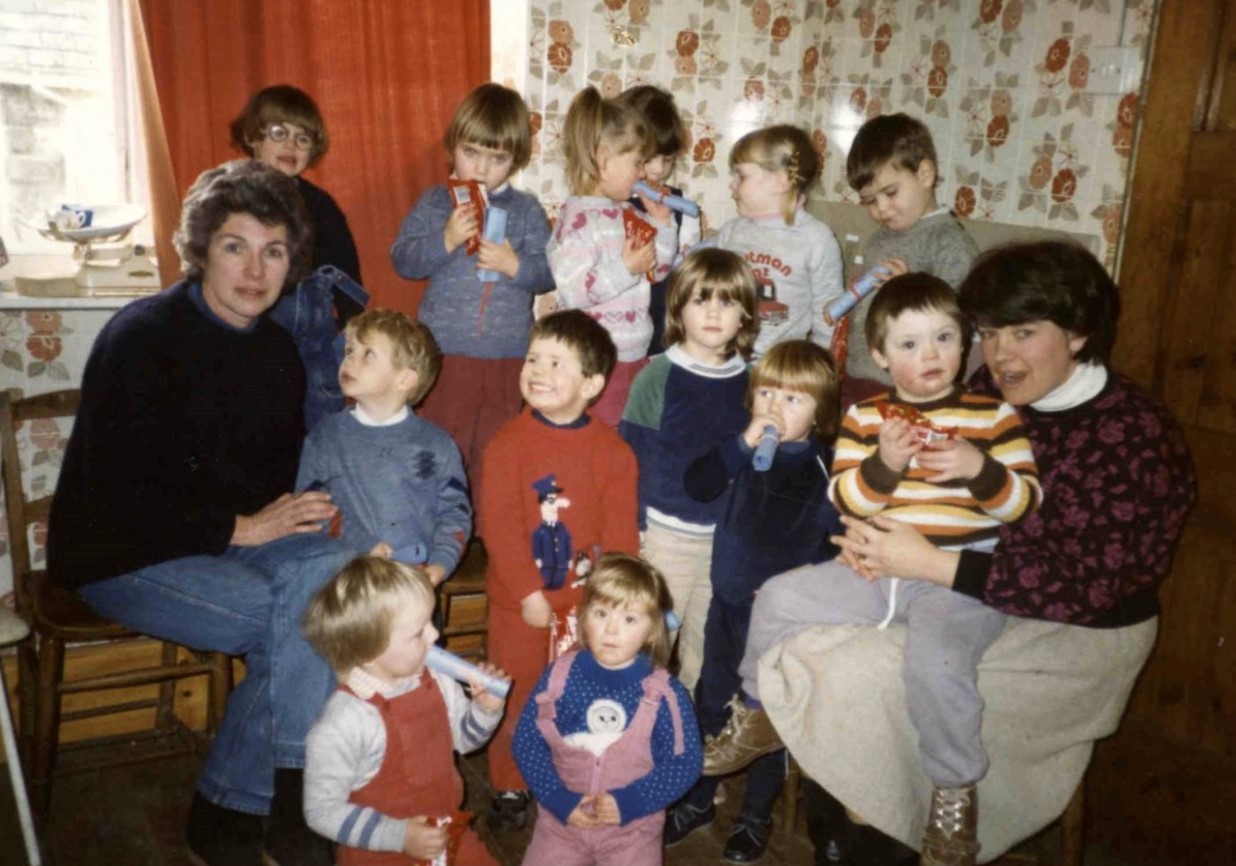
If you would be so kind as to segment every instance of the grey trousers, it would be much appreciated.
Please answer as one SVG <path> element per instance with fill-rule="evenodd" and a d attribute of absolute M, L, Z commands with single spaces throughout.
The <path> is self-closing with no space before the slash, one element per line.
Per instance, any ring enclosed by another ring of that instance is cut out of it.
<path fill-rule="evenodd" d="M 877 624 L 886 619 L 892 599 L 892 622 L 907 625 L 903 672 L 909 716 L 919 735 L 919 747 L 926 774 L 937 787 L 959 787 L 976 782 L 986 774 L 989 760 L 981 741 L 982 701 L 977 688 L 977 666 L 987 648 L 1000 636 L 1006 616 L 974 599 L 928 581 L 883 578 L 870 583 L 837 561 L 798 568 L 768 580 L 757 594 L 740 672 L 746 694 L 758 698 L 758 662 L 774 646 L 811 627 L 820 625 Z"/>

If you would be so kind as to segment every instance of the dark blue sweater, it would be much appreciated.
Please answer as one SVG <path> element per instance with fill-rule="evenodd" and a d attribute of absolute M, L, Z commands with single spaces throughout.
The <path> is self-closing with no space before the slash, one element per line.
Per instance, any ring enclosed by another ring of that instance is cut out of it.
<path fill-rule="evenodd" d="M 237 514 L 252 514 L 292 488 L 303 434 L 302 409 L 305 376 L 294 344 L 286 332 L 262 315 L 247 331 L 227 326 L 204 309 L 197 284 L 180 283 L 157 295 L 133 303 L 116 314 L 98 335 L 82 376 L 82 401 L 65 455 L 50 519 L 48 565 L 53 580 L 70 588 L 183 556 L 222 554 L 231 540 Z"/>
<path fill-rule="evenodd" d="M 755 472 L 751 465 L 753 451 L 739 435 L 730 438 L 691 465 L 686 476 L 687 493 L 704 502 L 722 499 L 724 510 L 715 532 L 711 572 L 714 595 L 730 605 L 752 604 L 754 594 L 768 578 L 802 565 L 827 561 L 838 553 L 828 536 L 844 532 L 838 514 L 827 495 L 829 477 L 825 469 L 832 462 L 832 453 L 814 438 L 802 443 L 782 443 L 768 472 Z"/>

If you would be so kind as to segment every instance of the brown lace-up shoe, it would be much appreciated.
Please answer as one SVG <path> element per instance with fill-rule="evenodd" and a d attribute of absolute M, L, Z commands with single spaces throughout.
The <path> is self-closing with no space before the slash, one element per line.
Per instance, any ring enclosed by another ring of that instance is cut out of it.
<path fill-rule="evenodd" d="M 739 771 L 756 759 L 784 747 L 766 712 L 746 706 L 740 698 L 736 697 L 730 702 L 731 716 L 724 729 L 716 736 L 706 741 L 704 747 L 703 776 L 723 776 Z"/>
<path fill-rule="evenodd" d="M 932 802 L 928 822 L 924 835 L 920 866 L 974 866 L 979 847 L 977 840 L 977 818 L 978 812 L 976 788 L 972 785 L 960 788 L 938 788 L 933 789 Z"/>

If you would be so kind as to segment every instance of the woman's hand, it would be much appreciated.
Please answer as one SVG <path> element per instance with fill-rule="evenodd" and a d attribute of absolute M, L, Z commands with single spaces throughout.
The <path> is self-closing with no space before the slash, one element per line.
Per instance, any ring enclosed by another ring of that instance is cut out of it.
<path fill-rule="evenodd" d="M 887 468 L 896 473 L 903 473 L 914 456 L 921 451 L 922 445 L 909 422 L 902 418 L 892 417 L 884 421 L 879 430 L 877 455 Z"/>
<path fill-rule="evenodd" d="M 441 854 L 445 850 L 446 838 L 446 832 L 445 828 L 431 826 L 427 817 L 422 815 L 409 818 L 406 825 L 403 853 L 417 860 L 432 860 Z"/>
<path fill-rule="evenodd" d="M 307 491 L 297 494 L 284 494 L 251 516 L 238 515 L 230 542 L 234 546 L 255 547 L 294 534 L 317 532 L 322 531 L 322 524 L 334 517 L 338 508 L 332 504 L 330 494 L 324 491 Z"/>
<path fill-rule="evenodd" d="M 369 555 L 378 558 L 389 559 L 393 553 L 393 548 L 387 542 L 378 542 L 371 550 Z"/>
<path fill-rule="evenodd" d="M 444 243 L 447 253 L 451 253 L 468 239 L 477 235 L 479 231 L 479 220 L 476 207 L 471 204 L 463 204 L 454 208 L 444 230 Z"/>
<path fill-rule="evenodd" d="M 470 684 L 473 701 L 486 711 L 490 713 L 496 713 L 504 706 L 506 699 L 487 691 L 483 683 L 478 680 L 472 680 Z M 510 681 L 509 676 L 504 670 L 489 662 L 483 662 L 479 664 L 481 670 L 493 677 Z"/>
<path fill-rule="evenodd" d="M 624 264 L 632 275 L 639 275 L 650 271 L 656 264 L 655 244 L 651 240 L 642 245 L 637 247 L 633 238 L 627 238 L 624 247 L 622 258 Z"/>
<path fill-rule="evenodd" d="M 867 579 L 896 576 L 927 580 L 948 587 L 953 585 L 960 557 L 957 552 L 940 550 L 909 524 L 881 516 L 876 516 L 867 521 L 842 515 L 841 519 L 847 530 L 846 535 L 831 538 L 842 550 L 841 560 Z"/>
<path fill-rule="evenodd" d="M 525 597 L 521 602 L 521 617 L 528 626 L 535 628 L 548 628 L 552 622 L 553 611 L 544 593 L 538 590 Z"/>
<path fill-rule="evenodd" d="M 509 241 L 505 241 L 500 244 L 485 240 L 481 238 L 477 260 L 477 268 L 495 271 L 513 279 L 517 276 L 520 266 L 520 261 Z"/>
<path fill-rule="evenodd" d="M 956 480 L 970 481 L 978 476 L 984 465 L 984 455 L 979 449 L 965 439 L 949 439 L 929 445 L 918 453 L 918 464 L 922 469 L 937 473 L 925 479 L 936 484 Z"/>

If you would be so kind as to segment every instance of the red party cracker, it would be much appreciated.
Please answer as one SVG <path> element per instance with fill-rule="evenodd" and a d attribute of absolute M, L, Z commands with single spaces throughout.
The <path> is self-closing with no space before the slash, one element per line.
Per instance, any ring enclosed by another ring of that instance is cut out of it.
<path fill-rule="evenodd" d="M 912 427 L 916 437 L 925 444 L 929 445 L 938 441 L 955 438 L 957 431 L 957 427 L 943 427 L 935 424 L 917 409 L 907 404 L 896 404 L 885 401 L 880 401 L 875 405 L 883 419 L 898 418 L 906 420 Z"/>
<path fill-rule="evenodd" d="M 477 181 L 466 181 L 448 177 L 447 185 L 455 207 L 466 204 L 470 204 L 476 208 L 478 226 L 484 226 L 484 214 L 487 201 L 487 197 L 484 189 Z M 479 229 L 478 234 L 468 238 L 465 244 L 465 251 L 467 255 L 475 255 L 480 249 Z"/>
<path fill-rule="evenodd" d="M 433 827 L 447 827 L 447 836 L 444 853 L 432 860 L 422 859 L 414 861 L 421 866 L 456 866 L 459 845 L 463 835 L 474 818 L 474 813 L 467 811 L 456 811 L 452 815 L 429 817 L 428 824 Z"/>
<path fill-rule="evenodd" d="M 625 235 L 628 240 L 634 240 L 636 247 L 642 247 L 654 240 L 657 234 L 657 229 L 637 215 L 635 211 L 629 208 L 623 208 L 623 222 Z"/>

